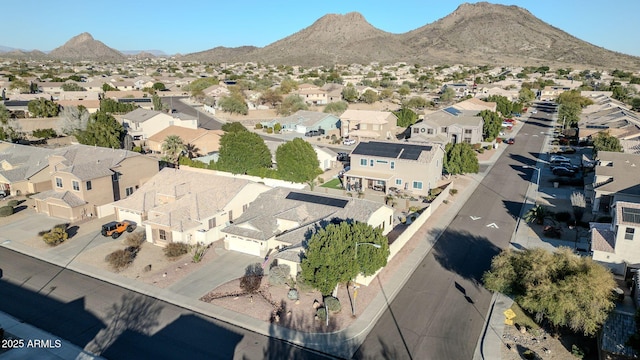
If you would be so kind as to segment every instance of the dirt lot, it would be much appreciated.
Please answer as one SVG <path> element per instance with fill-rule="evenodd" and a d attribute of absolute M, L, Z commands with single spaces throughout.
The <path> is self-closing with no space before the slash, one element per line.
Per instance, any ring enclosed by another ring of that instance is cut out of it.
<path fill-rule="evenodd" d="M 502 360 L 517 360 L 526 359 L 526 352 L 536 354 L 531 359 L 559 360 L 578 359 L 571 354 L 572 345 L 575 344 L 585 353 L 584 359 L 598 359 L 597 352 L 597 345 L 594 339 L 586 339 L 568 334 L 552 334 L 542 328 L 538 330 L 528 331 L 522 334 L 517 327 L 505 325 L 504 329 L 501 356 Z"/>

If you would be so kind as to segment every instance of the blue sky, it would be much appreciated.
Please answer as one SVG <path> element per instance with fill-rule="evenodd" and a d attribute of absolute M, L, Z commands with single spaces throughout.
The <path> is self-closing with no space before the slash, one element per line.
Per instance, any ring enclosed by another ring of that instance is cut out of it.
<path fill-rule="evenodd" d="M 330 13 L 344 14 L 353 11 L 359 12 L 375 27 L 388 32 L 403 33 L 435 21 L 451 13 L 463 2 L 446 0 L 414 0 L 400 1 L 358 0 L 290 1 L 278 0 L 212 1 L 192 0 L 171 1 L 161 0 L 115 0 L 105 1 L 65 0 L 59 1 L 24 0 L 20 1 L 4 1 L 2 5 L 2 33 L 0 45 L 16 48 L 48 51 L 62 45 L 72 37 L 86 31 L 108 46 L 120 50 L 162 50 L 169 54 L 197 52 L 220 46 L 234 47 L 244 45 L 265 46 L 309 26 L 323 15 Z M 490 2 L 523 7 L 542 20 L 581 39 L 614 51 L 640 56 L 640 27 L 625 14 L 640 14 L 640 0 L 619 0 L 612 2 L 589 0 L 513 0 Z"/>

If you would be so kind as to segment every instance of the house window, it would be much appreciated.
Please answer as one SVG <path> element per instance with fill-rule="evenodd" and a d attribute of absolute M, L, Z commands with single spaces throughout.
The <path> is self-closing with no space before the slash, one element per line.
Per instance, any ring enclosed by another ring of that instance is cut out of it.
<path fill-rule="evenodd" d="M 370 166 L 373 167 L 374 165 L 374 161 L 372 158 L 370 161 Z"/>
<path fill-rule="evenodd" d="M 468 143 L 470 144 L 471 142 L 471 138 L 465 137 L 463 140 L 463 142 Z"/>
<path fill-rule="evenodd" d="M 423 185 L 422 187 L 422 182 L 418 181 L 414 181 L 413 183 L 413 187 L 414 189 L 418 189 L 418 190 L 422 189 Z"/>
<path fill-rule="evenodd" d="M 396 179 L 395 182 L 396 185 L 402 185 L 402 179 Z"/>
<path fill-rule="evenodd" d="M 91 181 L 87 181 L 86 184 L 86 190 L 90 190 L 92 189 L 92 185 Z"/>
<path fill-rule="evenodd" d="M 160 229 L 159 232 L 159 239 L 165 241 L 167 240 L 166 231 L 162 229 Z"/>
<path fill-rule="evenodd" d="M 61 188 L 63 187 L 63 183 L 61 178 L 56 177 L 55 179 L 56 183 L 56 187 Z"/>
<path fill-rule="evenodd" d="M 127 187 L 125 190 L 125 192 L 126 196 L 130 196 L 134 191 L 133 187 Z"/>
<path fill-rule="evenodd" d="M 634 237 L 634 233 L 635 229 L 631 227 L 627 227 L 625 231 L 625 240 L 633 240 Z"/>
<path fill-rule="evenodd" d="M 74 191 L 79 191 L 80 187 L 79 186 L 79 182 L 74 180 L 72 182 L 72 186 Z"/>
<path fill-rule="evenodd" d="M 210 219 L 209 219 L 208 223 L 209 229 L 211 229 L 215 227 L 216 227 L 216 219 L 215 217 Z"/>
<path fill-rule="evenodd" d="M 390 169 L 393 169 L 391 170 L 395 169 L 395 163 L 396 162 L 392 161 L 390 163 Z"/>
<path fill-rule="evenodd" d="M 472 130 L 470 129 L 465 129 L 464 133 L 467 134 L 472 134 Z"/>
<path fill-rule="evenodd" d="M 447 133 L 447 129 L 448 131 L 447 127 L 442 127 L 441 129 L 441 133 Z"/>
<path fill-rule="evenodd" d="M 367 166 L 367 159 L 360 159 L 360 165 L 363 166 Z"/>
<path fill-rule="evenodd" d="M 416 134 L 420 132 L 420 129 L 418 128 L 413 128 L 413 133 Z"/>
<path fill-rule="evenodd" d="M 432 135 L 433 135 L 434 130 L 432 129 L 427 129 L 427 134 Z"/>

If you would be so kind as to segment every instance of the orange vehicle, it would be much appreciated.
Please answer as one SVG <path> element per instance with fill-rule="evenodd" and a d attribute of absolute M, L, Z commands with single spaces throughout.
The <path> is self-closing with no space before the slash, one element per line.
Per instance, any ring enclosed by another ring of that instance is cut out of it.
<path fill-rule="evenodd" d="M 132 232 L 135 228 L 133 223 L 126 220 L 119 222 L 114 221 L 103 225 L 101 230 L 102 236 L 109 236 L 115 239 L 119 237 L 122 233 L 127 232 Z"/>

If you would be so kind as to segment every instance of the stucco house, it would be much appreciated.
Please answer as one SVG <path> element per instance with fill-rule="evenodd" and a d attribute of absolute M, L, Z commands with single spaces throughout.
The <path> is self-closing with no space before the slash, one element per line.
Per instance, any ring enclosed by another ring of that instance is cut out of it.
<path fill-rule="evenodd" d="M 386 111 L 364 110 L 356 110 L 348 109 L 340 116 L 342 133 L 342 137 L 362 140 L 364 139 L 389 140 L 394 139 L 398 131 L 396 115 L 391 112 Z"/>
<path fill-rule="evenodd" d="M 122 116 L 122 122 L 124 127 L 134 140 L 146 144 L 146 140 L 153 135 L 173 125 L 193 129 L 198 129 L 197 119 L 190 117 L 184 119 L 159 111 L 138 108 Z"/>
<path fill-rule="evenodd" d="M 415 124 L 410 127 L 410 136 L 409 141 L 417 143 L 432 142 L 443 144 L 450 143 L 458 143 L 465 142 L 470 144 L 474 144 L 482 142 L 483 132 L 483 119 L 478 114 L 478 110 L 460 110 L 453 107 L 447 107 L 447 108 L 425 115 L 424 120 Z"/>
<path fill-rule="evenodd" d="M 436 187 L 442 176 L 444 149 L 440 144 L 412 144 L 405 142 L 394 143 L 390 142 L 360 142 L 351 153 L 351 168 L 344 173 L 344 183 L 347 191 L 362 191 L 368 189 L 388 193 L 391 186 L 414 194 L 426 196 L 432 188 Z"/>
<path fill-rule="evenodd" d="M 82 220 L 86 217 L 110 215 L 111 211 L 100 207 L 131 195 L 145 182 L 158 172 L 158 161 L 135 152 L 82 145 L 73 145 L 68 147 L 55 150 L 48 158 L 48 172 L 51 190 L 43 191 L 32 196 L 35 201 L 35 208 L 37 212 L 72 221 Z"/>
<path fill-rule="evenodd" d="M 15 195 L 31 194 L 51 189 L 51 181 L 48 170 L 49 163 L 48 156 L 52 154 L 54 150 L 10 143 L 2 141 L 0 141 L 0 193 Z"/>
<path fill-rule="evenodd" d="M 260 123 L 265 127 L 272 127 L 278 122 L 282 127 L 282 131 L 289 131 L 304 134 L 309 131 L 314 130 L 323 130 L 325 136 L 335 135 L 340 137 L 340 119 L 334 115 L 315 111 L 300 110 L 289 116 Z"/>
<path fill-rule="evenodd" d="M 615 203 L 615 207 L 612 212 L 612 218 L 613 222 L 610 224 L 596 223 L 590 223 L 591 231 L 591 247 L 593 259 L 610 268 L 615 274 L 626 275 L 627 269 L 631 268 L 636 269 L 640 269 L 640 203 L 620 201 Z"/>
<path fill-rule="evenodd" d="M 586 187 L 586 193 L 592 204 L 592 213 L 609 213 L 613 204 L 619 201 L 623 201 L 640 203 L 640 155 L 615 152 L 601 151 L 598 154 L 598 162 L 595 168 L 595 174 L 593 183 Z"/>
<path fill-rule="evenodd" d="M 294 93 L 301 97 L 304 101 L 306 103 L 310 105 L 324 105 L 328 103 L 327 96 L 327 92 L 321 88 L 314 85 L 306 84 L 301 84 L 298 88 Z"/>
<path fill-rule="evenodd" d="M 130 197 L 113 203 L 117 218 L 121 220 L 131 220 L 145 227 L 147 241 L 160 246 L 175 242 L 194 244 L 200 243 L 209 244 L 225 237 L 220 231 L 243 215 L 251 203 L 262 193 L 272 188 L 240 178 L 220 176 L 208 171 L 203 171 L 165 168 L 152 178 Z"/>
<path fill-rule="evenodd" d="M 197 148 L 197 153 L 203 155 L 217 152 L 219 148 L 220 137 L 225 133 L 221 130 L 208 130 L 201 128 L 194 129 L 172 125 L 148 138 L 147 143 L 148 149 L 154 152 L 161 153 L 162 151 L 162 145 L 167 137 L 171 135 L 179 136 L 185 145 L 192 144 L 196 150 Z"/>
<path fill-rule="evenodd" d="M 292 250 L 295 254 L 300 252 L 313 232 L 331 222 L 352 221 L 364 222 L 374 227 L 380 227 L 385 235 L 392 229 L 393 219 L 393 209 L 383 204 L 361 199 L 315 193 L 303 190 L 295 190 L 279 187 L 260 194 L 250 205 L 246 212 L 221 231 L 225 236 L 225 248 L 231 250 L 261 257 L 271 254 L 278 256 L 272 252 Z"/>

